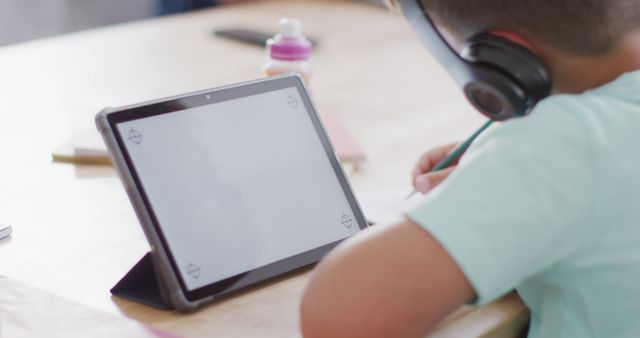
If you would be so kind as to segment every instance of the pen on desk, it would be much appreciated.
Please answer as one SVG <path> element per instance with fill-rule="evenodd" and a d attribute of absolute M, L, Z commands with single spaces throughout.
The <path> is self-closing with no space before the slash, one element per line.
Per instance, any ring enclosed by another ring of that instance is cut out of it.
<path fill-rule="evenodd" d="M 459 145 L 450 153 L 433 167 L 429 172 L 435 172 L 441 170 L 450 166 L 452 162 L 463 154 L 469 147 L 476 138 L 486 129 L 493 123 L 493 120 L 490 120 L 485 123 L 468 138 L 464 142 Z M 408 199 L 415 195 L 418 191 L 414 189 L 405 199 Z"/>
<path fill-rule="evenodd" d="M 7 237 L 12 234 L 12 227 L 9 225 L 1 225 L 0 223 L 0 239 Z"/>

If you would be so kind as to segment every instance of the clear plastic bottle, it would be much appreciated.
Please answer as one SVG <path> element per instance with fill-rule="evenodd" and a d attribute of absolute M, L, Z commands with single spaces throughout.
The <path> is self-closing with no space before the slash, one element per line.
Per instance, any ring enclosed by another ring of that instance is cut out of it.
<path fill-rule="evenodd" d="M 272 38 L 267 41 L 266 48 L 266 60 L 263 69 L 268 76 L 278 75 L 285 73 L 294 72 L 298 74 L 308 83 L 311 73 L 311 69 L 309 61 L 312 49 L 312 43 L 302 35 L 302 24 L 298 19 L 290 18 L 282 18 L 279 23 L 280 32 Z"/>

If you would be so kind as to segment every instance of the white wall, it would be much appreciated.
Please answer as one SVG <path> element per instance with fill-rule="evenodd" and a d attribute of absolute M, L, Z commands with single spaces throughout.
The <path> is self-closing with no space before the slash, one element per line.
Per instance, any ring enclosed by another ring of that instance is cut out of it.
<path fill-rule="evenodd" d="M 0 45 L 8 44 L 90 28 L 149 17 L 157 14 L 157 0 L 0 0 Z"/>

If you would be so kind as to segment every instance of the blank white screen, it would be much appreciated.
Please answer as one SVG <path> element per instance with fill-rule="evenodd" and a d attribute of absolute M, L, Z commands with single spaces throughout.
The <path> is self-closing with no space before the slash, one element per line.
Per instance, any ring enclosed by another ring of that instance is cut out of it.
<path fill-rule="evenodd" d="M 355 217 L 296 88 L 284 89 L 117 124 L 130 157 L 188 290 L 194 289 L 345 238 L 359 230 Z"/>

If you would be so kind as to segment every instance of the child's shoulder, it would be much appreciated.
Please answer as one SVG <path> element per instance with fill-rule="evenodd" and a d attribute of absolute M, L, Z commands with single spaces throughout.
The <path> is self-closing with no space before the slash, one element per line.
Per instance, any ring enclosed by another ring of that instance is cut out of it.
<path fill-rule="evenodd" d="M 499 139 L 522 146 L 529 145 L 549 153 L 555 149 L 561 153 L 572 152 L 576 157 L 577 151 L 582 150 L 591 155 L 599 149 L 610 150 L 612 146 L 616 147 L 628 143 L 630 138 L 636 139 L 637 128 L 640 124 L 640 84 L 640 71 L 624 74 L 615 80 L 601 87 L 579 94 L 570 94 L 554 95 L 540 102 L 529 116 L 509 121 L 492 131 L 486 138 Z M 640 141 L 633 141 L 634 145 L 640 143 Z"/>
<path fill-rule="evenodd" d="M 547 125 L 551 124 L 571 126 L 575 124 L 583 129 L 590 131 L 612 128 L 633 130 L 640 120 L 640 74 L 640 70 L 628 73 L 622 74 L 611 82 L 580 94 L 570 94 L 554 95 L 541 102 L 532 113 L 532 119 L 528 122 L 534 127 L 536 122 Z"/>

